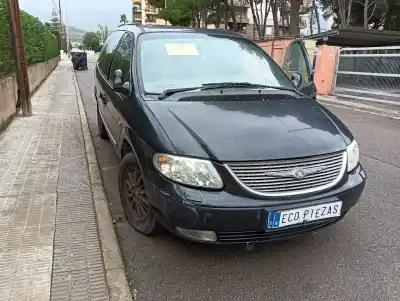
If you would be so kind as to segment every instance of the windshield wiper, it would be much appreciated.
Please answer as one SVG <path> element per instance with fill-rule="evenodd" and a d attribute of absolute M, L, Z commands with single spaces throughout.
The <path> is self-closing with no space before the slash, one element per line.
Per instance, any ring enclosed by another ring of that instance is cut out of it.
<path fill-rule="evenodd" d="M 299 94 L 301 94 L 297 90 L 289 88 L 283 87 L 266 85 L 249 83 L 247 82 L 220 82 L 218 83 L 209 83 L 203 84 L 199 87 L 193 87 L 179 88 L 167 89 L 162 92 L 158 97 L 159 100 L 163 100 L 172 95 L 176 93 L 197 90 L 210 90 L 214 89 L 235 88 L 267 88 L 293 92 Z"/>
<path fill-rule="evenodd" d="M 203 87 L 188 87 L 186 88 L 181 88 L 167 89 L 162 92 L 158 97 L 159 100 L 162 100 L 176 93 L 189 91 L 201 89 Z"/>
<path fill-rule="evenodd" d="M 267 88 L 293 92 L 299 94 L 299 92 L 295 89 L 288 88 L 284 87 L 267 85 L 259 84 L 244 82 L 222 82 L 220 83 L 211 83 L 203 84 L 202 86 L 202 90 L 212 89 L 229 88 Z"/>

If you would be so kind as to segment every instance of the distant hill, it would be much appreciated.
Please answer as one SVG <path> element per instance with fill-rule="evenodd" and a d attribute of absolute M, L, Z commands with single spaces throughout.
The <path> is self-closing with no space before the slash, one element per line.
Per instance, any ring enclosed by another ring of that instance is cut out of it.
<path fill-rule="evenodd" d="M 69 26 L 68 29 L 69 35 L 71 42 L 81 42 L 83 39 L 84 33 L 85 35 L 85 30 L 80 29 L 73 26 Z"/>

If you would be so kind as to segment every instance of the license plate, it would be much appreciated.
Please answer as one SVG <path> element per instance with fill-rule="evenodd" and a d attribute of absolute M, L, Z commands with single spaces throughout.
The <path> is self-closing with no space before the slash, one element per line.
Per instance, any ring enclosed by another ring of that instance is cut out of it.
<path fill-rule="evenodd" d="M 306 222 L 313 221 L 335 217 L 339 217 L 341 213 L 342 202 L 340 201 L 329 203 L 306 207 L 299 208 L 283 211 L 273 211 L 269 212 L 268 217 L 267 229 L 279 228 L 291 225 L 298 224 Z"/>

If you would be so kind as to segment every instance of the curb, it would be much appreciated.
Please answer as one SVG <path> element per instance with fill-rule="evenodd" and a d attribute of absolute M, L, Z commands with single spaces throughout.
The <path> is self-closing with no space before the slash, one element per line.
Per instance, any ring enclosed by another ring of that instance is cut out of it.
<path fill-rule="evenodd" d="M 319 95 L 317 97 L 317 101 L 323 104 L 336 107 L 343 108 L 352 109 L 352 110 L 371 114 L 390 118 L 400 120 L 400 112 L 396 110 L 391 109 L 362 103 L 358 103 L 353 101 L 340 100 L 334 97 L 330 96 L 325 96 Z"/>
<path fill-rule="evenodd" d="M 109 296 L 111 301 L 132 301 L 133 299 L 131 290 L 125 275 L 124 266 L 116 234 L 113 226 L 112 217 L 108 205 L 107 199 L 104 190 L 96 154 L 89 128 L 79 86 L 73 71 L 73 79 L 78 103 L 84 141 L 89 172 L 90 181 L 97 219 L 99 234 L 103 256 L 106 279 L 109 290 Z"/>

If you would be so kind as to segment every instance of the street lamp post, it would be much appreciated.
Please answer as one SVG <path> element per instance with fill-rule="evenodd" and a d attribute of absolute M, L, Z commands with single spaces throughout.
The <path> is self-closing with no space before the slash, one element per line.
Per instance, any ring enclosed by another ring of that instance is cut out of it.
<path fill-rule="evenodd" d="M 65 23 L 66 37 L 66 41 L 67 45 L 66 46 L 68 56 L 69 58 L 70 44 L 69 33 L 68 22 L 67 5 L 67 0 L 65 0 Z"/>
<path fill-rule="evenodd" d="M 100 30 L 100 39 L 101 45 L 104 45 L 104 29 L 101 25 Z M 98 9 L 96 10 L 98 14 L 100 13 L 100 9 Z"/>

